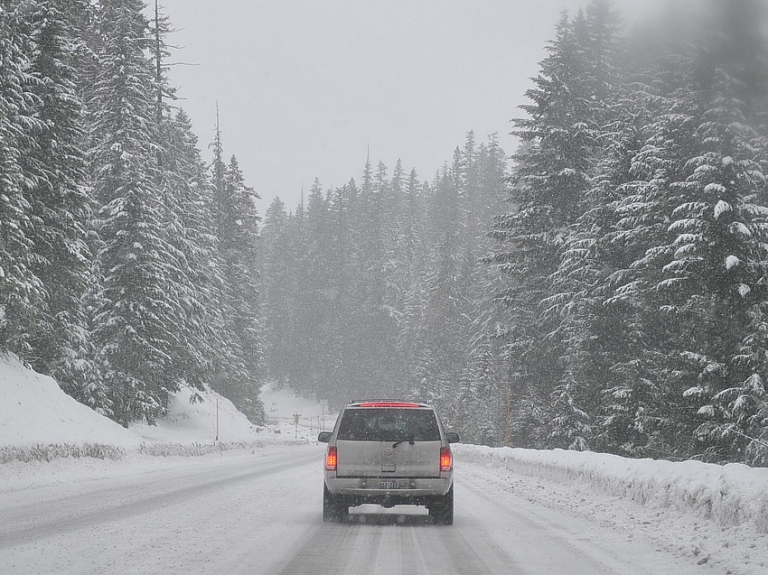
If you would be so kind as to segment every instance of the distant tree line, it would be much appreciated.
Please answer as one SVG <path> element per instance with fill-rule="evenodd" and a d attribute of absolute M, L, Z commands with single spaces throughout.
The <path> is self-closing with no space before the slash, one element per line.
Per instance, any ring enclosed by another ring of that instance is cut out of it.
<path fill-rule="evenodd" d="M 365 165 L 361 181 L 323 192 L 318 181 L 293 214 L 277 199 L 266 213 L 263 234 L 263 299 L 269 376 L 339 404 L 358 396 L 407 396 L 434 402 L 468 442 L 540 448 L 594 449 L 629 456 L 768 464 L 768 252 L 768 200 L 765 177 L 768 166 L 768 76 L 762 3 L 751 0 L 708 4 L 710 9 L 666 14 L 653 26 L 623 35 L 609 1 L 593 0 L 584 12 L 562 15 L 514 128 L 522 143 L 507 174 L 504 155 L 494 138 L 478 146 L 473 134 L 428 184 L 397 165 L 390 177 L 385 166 Z"/>
<path fill-rule="evenodd" d="M 156 11 L 152 19 L 141 0 L 1 0 L 0 5 L 0 350 L 13 352 L 39 372 L 54 376 L 68 394 L 124 425 L 140 418 L 152 422 L 166 411 L 170 395 L 184 385 L 199 387 L 206 383 L 230 399 L 255 423 L 264 419 L 258 392 L 263 381 L 260 322 L 257 308 L 256 241 L 259 230 L 253 191 L 246 186 L 235 157 L 226 163 L 219 133 L 215 135 L 212 166 L 203 164 L 187 115 L 172 108 L 173 90 L 166 79 L 168 21 Z"/>
<path fill-rule="evenodd" d="M 303 202 L 290 214 L 278 197 L 265 212 L 262 242 L 262 299 L 268 372 L 271 379 L 289 384 L 299 391 L 326 399 L 336 408 L 355 398 L 413 397 L 439 404 L 453 423 L 472 431 L 469 436 L 479 441 L 492 442 L 501 428 L 495 410 L 504 379 L 503 343 L 495 334 L 502 324 L 501 309 L 492 296 L 502 288 L 498 271 L 482 262 L 496 242 L 488 236 L 489 223 L 504 206 L 507 158 L 495 135 L 479 145 L 471 131 L 452 159 L 429 182 L 421 180 L 414 169 L 406 171 L 398 161 L 391 175 L 386 165 L 366 163 L 359 183 L 352 178 L 346 185 L 325 191 L 316 180 Z"/>

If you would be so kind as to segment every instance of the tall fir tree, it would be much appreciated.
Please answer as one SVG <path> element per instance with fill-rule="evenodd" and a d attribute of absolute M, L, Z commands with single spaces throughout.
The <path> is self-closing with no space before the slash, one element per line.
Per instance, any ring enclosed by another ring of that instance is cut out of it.
<path fill-rule="evenodd" d="M 558 254 L 567 235 L 567 230 L 585 210 L 585 194 L 590 184 L 593 156 L 599 134 L 594 102 L 596 88 L 584 32 L 588 29 L 585 17 L 580 13 L 572 22 L 565 13 L 558 24 L 555 39 L 548 48 L 550 54 L 541 64 L 540 74 L 534 79 L 535 87 L 525 93 L 533 103 L 521 107 L 528 116 L 514 121 L 523 144 L 514 158 L 516 165 L 512 176 L 510 197 L 511 211 L 498 220 L 493 236 L 508 245 L 508 249 L 494 257 L 494 261 L 509 277 L 507 285 L 499 297 L 510 310 L 508 356 L 516 359 L 512 369 L 512 393 L 523 407 L 528 401 L 543 403 L 567 377 L 570 368 L 559 359 L 564 357 L 564 343 L 558 331 L 558 300 L 549 300 L 554 295 L 549 278 L 558 268 Z M 524 429 L 538 428 L 534 437 L 520 437 L 516 440 L 529 447 L 539 447 L 548 433 L 549 421 L 531 421 Z M 520 422 L 531 416 L 520 413 Z"/>
<path fill-rule="evenodd" d="M 34 106 L 38 101 L 28 89 L 35 81 L 29 71 L 30 63 L 27 51 L 30 39 L 24 11 L 20 12 L 18 2 L 4 0 L 0 6 L 0 348 L 17 354 L 24 358 L 33 356 L 34 352 L 29 340 L 30 335 L 41 328 L 41 314 L 45 304 L 45 287 L 34 271 L 40 264 L 34 249 L 36 227 L 32 217 L 29 195 L 34 182 L 23 166 L 25 158 L 36 149 L 33 132 L 44 129 L 42 122 L 36 118 Z"/>
<path fill-rule="evenodd" d="M 214 158 L 211 168 L 213 188 L 213 209 L 215 230 L 221 262 L 223 283 L 219 292 L 217 328 L 222 348 L 214 366 L 215 373 L 212 382 L 214 388 L 232 401 L 253 423 L 262 423 L 264 419 L 263 405 L 260 398 L 260 390 L 263 383 L 263 359 L 262 340 L 263 328 L 259 309 L 257 244 L 259 235 L 258 225 L 260 220 L 256 208 L 257 193 L 245 184 L 243 174 L 235 157 L 225 164 L 221 132 L 217 125 L 216 137 L 213 144 Z"/>
<path fill-rule="evenodd" d="M 93 116 L 90 157 L 94 190 L 99 205 L 96 230 L 101 240 L 97 257 L 103 280 L 94 312 L 95 330 L 93 336 L 98 378 L 106 385 L 111 405 L 93 406 L 110 412 L 113 418 L 124 425 L 140 418 L 152 422 L 166 410 L 170 394 L 179 386 L 174 358 L 168 352 L 177 347 L 176 336 L 182 331 L 184 312 L 178 298 L 182 294 L 176 281 L 181 255 L 169 241 L 165 224 L 170 216 L 158 184 L 159 129 L 155 96 L 158 90 L 153 63 L 149 58 L 148 22 L 143 15 L 144 4 L 137 0 L 103 0 L 100 4 L 100 36 L 103 43 L 99 57 L 100 68 L 89 103 Z"/>
<path fill-rule="evenodd" d="M 279 385 L 284 385 L 288 380 L 291 362 L 290 353 L 291 335 L 292 271 L 296 265 L 289 235 L 290 220 L 284 204 L 279 198 L 275 198 L 266 211 L 262 233 L 262 263 L 261 274 L 262 306 L 264 322 L 264 347 L 266 375 Z"/>
<path fill-rule="evenodd" d="M 26 16 L 30 34 L 30 73 L 34 79 L 29 88 L 34 97 L 35 116 L 40 120 L 34 133 L 35 146 L 23 158 L 24 169 L 32 183 L 29 192 L 30 212 L 35 231 L 33 271 L 45 287 L 46 299 L 40 310 L 40 323 L 31 335 L 30 344 L 35 350 L 29 362 L 37 371 L 55 376 L 62 388 L 78 397 L 87 371 L 87 336 L 81 299 L 86 290 L 91 257 L 86 241 L 86 227 L 90 209 L 90 200 L 86 186 L 87 177 L 85 151 L 83 146 L 85 118 L 77 86 L 79 55 L 83 50 L 76 25 L 87 6 L 81 0 L 55 0 L 34 7 Z"/>

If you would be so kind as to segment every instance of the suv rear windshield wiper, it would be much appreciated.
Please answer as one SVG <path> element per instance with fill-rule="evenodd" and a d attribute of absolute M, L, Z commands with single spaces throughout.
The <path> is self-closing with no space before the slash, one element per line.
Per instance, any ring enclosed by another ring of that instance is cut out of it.
<path fill-rule="evenodd" d="M 415 445 L 414 434 L 411 434 L 407 440 L 410 445 Z M 395 448 L 402 443 L 406 441 L 406 439 L 403 439 L 393 443 L 392 448 Z"/>

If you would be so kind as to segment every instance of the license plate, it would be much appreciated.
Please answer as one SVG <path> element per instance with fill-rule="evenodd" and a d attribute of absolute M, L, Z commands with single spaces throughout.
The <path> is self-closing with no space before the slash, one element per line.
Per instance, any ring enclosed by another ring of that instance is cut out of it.
<path fill-rule="evenodd" d="M 379 489 L 398 489 L 400 486 L 398 481 L 380 481 L 379 484 Z"/>

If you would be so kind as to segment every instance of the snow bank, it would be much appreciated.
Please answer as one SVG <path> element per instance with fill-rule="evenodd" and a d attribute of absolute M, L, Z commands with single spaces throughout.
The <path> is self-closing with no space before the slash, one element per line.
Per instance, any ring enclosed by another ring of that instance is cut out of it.
<path fill-rule="evenodd" d="M 675 508 L 685 513 L 692 513 L 726 527 L 750 524 L 759 532 L 768 533 L 768 468 L 752 468 L 737 463 L 721 466 L 694 461 L 676 462 L 645 459 L 637 460 L 606 454 L 558 450 L 542 451 L 511 448 L 493 448 L 458 444 L 453 446 L 457 458 L 497 467 L 502 467 L 516 473 L 567 483 L 579 482 L 600 492 L 663 508 Z"/>
<path fill-rule="evenodd" d="M 227 399 L 210 390 L 197 390 L 189 388 L 182 388 L 170 398 L 167 414 L 152 425 L 142 422 L 131 423 L 130 430 L 143 440 L 151 442 L 202 443 L 245 441 L 256 438 L 262 430 L 255 426 Z"/>
<path fill-rule="evenodd" d="M 53 378 L 37 373 L 26 367 L 13 355 L 0 355 L 0 446 L 11 446 L 19 448 L 42 444 L 71 445 L 101 444 L 124 448 L 137 447 L 142 441 L 128 430 L 111 420 L 102 416 L 64 393 Z"/>
<path fill-rule="evenodd" d="M 156 426 L 140 422 L 125 428 L 78 402 L 63 392 L 53 378 L 41 375 L 26 367 L 13 354 L 0 355 L 0 464 L 15 461 L 23 462 L 78 458 L 119 459 L 129 453 L 165 456 L 194 456 L 234 449 L 249 449 L 271 445 L 305 444 L 316 437 L 317 419 L 295 425 L 288 415 L 297 409 L 302 402 L 286 390 L 274 392 L 271 387 L 264 387 L 276 424 L 256 427 L 227 399 L 210 390 L 182 389 L 171 398 L 167 415 L 157 421 Z"/>

